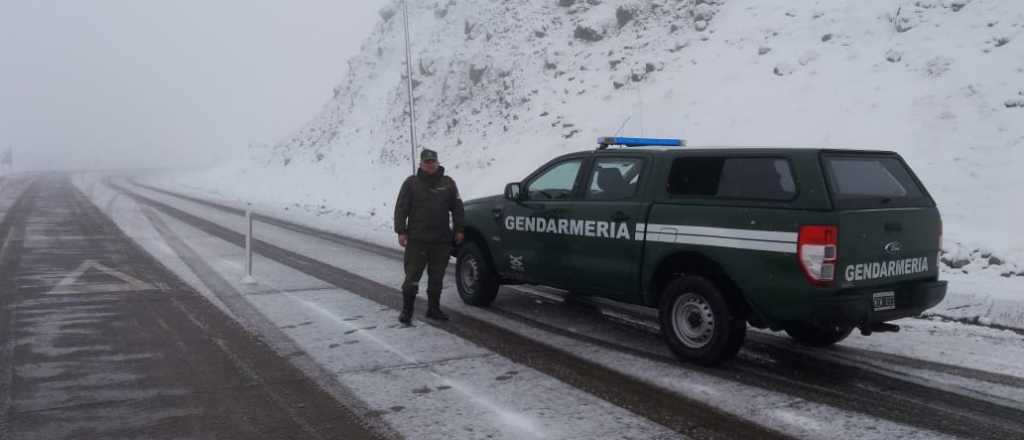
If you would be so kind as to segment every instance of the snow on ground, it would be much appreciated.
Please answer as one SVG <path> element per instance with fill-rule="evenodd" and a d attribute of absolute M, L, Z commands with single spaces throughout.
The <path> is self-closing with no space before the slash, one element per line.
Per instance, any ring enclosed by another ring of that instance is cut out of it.
<path fill-rule="evenodd" d="M 856 331 L 840 345 L 846 347 L 854 347 L 967 368 L 980 369 L 991 372 L 1024 378 L 1024 335 L 1013 331 L 987 328 L 982 326 L 975 326 L 954 322 L 947 322 L 935 318 L 926 320 L 918 319 L 906 319 L 894 322 L 902 327 L 900 333 L 862 336 Z"/>
<path fill-rule="evenodd" d="M 1017 277 L 1007 278 L 1003 277 L 969 274 L 952 270 L 943 270 L 942 278 L 950 282 L 949 292 L 945 300 L 926 314 L 987 326 L 993 326 L 1024 330 L 1024 278 Z"/>
<path fill-rule="evenodd" d="M 393 212 L 365 215 L 321 205 L 294 203 L 281 203 L 275 200 L 251 199 L 239 198 L 233 194 L 202 186 L 186 181 L 178 180 L 181 174 L 177 172 L 153 172 L 144 177 L 136 178 L 140 183 L 147 184 L 179 193 L 213 201 L 240 209 L 251 209 L 257 212 L 299 223 L 304 225 L 353 237 L 376 244 L 398 248 L 397 237 L 393 231 Z"/>

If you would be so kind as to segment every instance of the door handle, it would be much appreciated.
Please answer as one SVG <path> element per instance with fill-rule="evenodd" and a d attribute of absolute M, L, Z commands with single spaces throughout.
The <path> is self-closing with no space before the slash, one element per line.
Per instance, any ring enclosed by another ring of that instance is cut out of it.
<path fill-rule="evenodd" d="M 620 222 L 618 223 L 624 222 L 630 220 L 630 216 L 629 216 L 623 212 L 619 211 L 621 212 L 616 212 L 612 217 L 612 221 L 615 222 Z"/>
<path fill-rule="evenodd" d="M 886 222 L 884 226 L 885 231 L 892 232 L 898 232 L 903 230 L 902 225 L 901 223 L 897 222 Z"/>

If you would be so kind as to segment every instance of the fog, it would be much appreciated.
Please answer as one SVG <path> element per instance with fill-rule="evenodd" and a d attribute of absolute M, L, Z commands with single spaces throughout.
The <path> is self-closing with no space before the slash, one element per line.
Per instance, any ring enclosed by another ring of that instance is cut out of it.
<path fill-rule="evenodd" d="M 132 1 L 128 0 L 34 1 L 0 0 L 0 151 L 13 146 L 16 170 L 151 167 L 196 167 L 231 158 L 251 143 L 275 143 L 314 115 L 343 76 L 347 62 L 379 19 L 377 12 L 387 0 L 304 0 Z"/>

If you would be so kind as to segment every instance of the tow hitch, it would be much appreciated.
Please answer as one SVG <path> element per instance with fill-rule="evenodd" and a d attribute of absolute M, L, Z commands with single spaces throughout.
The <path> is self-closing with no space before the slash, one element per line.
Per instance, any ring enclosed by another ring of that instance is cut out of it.
<path fill-rule="evenodd" d="M 900 326 L 894 324 L 884 323 L 877 323 L 868 325 L 860 326 L 859 329 L 863 336 L 868 336 L 875 332 L 900 332 Z"/>

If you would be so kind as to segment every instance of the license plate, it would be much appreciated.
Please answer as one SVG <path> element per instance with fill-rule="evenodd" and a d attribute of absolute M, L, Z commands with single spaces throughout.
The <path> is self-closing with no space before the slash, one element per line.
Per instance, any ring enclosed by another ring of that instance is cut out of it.
<path fill-rule="evenodd" d="M 874 311 L 891 310 L 895 309 L 895 292 L 891 291 L 879 292 L 873 294 L 873 307 Z"/>

